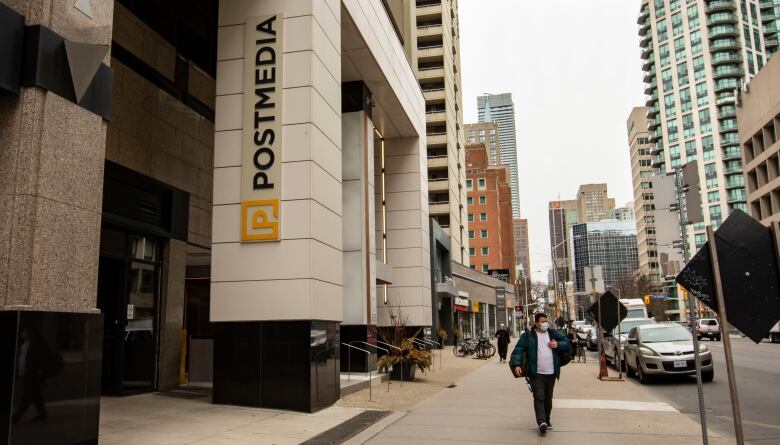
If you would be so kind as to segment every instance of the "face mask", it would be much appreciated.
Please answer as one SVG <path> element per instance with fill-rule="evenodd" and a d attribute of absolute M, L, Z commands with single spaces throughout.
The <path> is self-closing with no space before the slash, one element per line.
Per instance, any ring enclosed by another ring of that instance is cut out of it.
<path fill-rule="evenodd" d="M 539 324 L 539 328 L 544 332 L 546 332 L 549 328 L 549 323 L 547 322 L 543 322 Z"/>

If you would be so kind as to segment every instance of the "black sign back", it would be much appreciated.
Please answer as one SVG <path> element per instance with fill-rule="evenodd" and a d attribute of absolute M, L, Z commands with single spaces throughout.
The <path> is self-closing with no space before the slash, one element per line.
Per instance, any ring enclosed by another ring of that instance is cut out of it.
<path fill-rule="evenodd" d="M 610 291 L 606 291 L 588 310 L 588 311 L 596 322 L 606 331 L 612 331 L 627 315 L 627 309 Z M 599 302 L 602 304 L 599 309 Z"/>

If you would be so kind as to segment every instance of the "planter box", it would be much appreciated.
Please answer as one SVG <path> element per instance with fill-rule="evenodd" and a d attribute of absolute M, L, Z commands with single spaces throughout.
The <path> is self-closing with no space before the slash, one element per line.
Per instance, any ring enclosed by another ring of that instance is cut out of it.
<path fill-rule="evenodd" d="M 403 364 L 400 366 L 395 364 L 390 374 L 391 380 L 395 380 L 398 381 L 402 380 L 401 375 L 401 369 L 403 366 L 403 381 L 414 381 L 415 377 L 417 366 L 416 364 Z"/>

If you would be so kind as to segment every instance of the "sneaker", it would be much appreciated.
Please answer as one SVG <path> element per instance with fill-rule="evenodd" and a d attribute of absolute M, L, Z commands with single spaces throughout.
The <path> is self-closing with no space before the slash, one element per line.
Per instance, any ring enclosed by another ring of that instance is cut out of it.
<path fill-rule="evenodd" d="M 542 424 L 539 424 L 538 428 L 541 435 L 546 435 L 547 430 L 548 428 L 548 424 L 544 422 L 540 423 Z"/>
<path fill-rule="evenodd" d="M 547 423 L 547 430 L 553 430 L 553 426 L 550 422 L 549 420 Z"/>

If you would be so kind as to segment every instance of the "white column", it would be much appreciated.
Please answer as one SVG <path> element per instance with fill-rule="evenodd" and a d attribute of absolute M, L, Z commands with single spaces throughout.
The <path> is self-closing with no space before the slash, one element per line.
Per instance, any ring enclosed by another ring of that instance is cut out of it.
<path fill-rule="evenodd" d="M 316 0 L 221 0 L 219 11 L 217 93 L 215 112 L 215 132 L 211 307 L 211 321 L 323 320 L 340 321 L 342 317 L 342 197 L 341 182 L 341 35 L 339 3 Z M 279 241 L 241 242 L 242 135 L 245 93 L 256 96 L 254 92 L 244 92 L 245 57 L 255 58 L 256 52 L 245 50 L 245 24 L 249 18 L 281 13 L 283 28 L 283 50 L 276 57 L 282 73 L 282 92 L 271 97 L 281 109 L 281 142 L 276 162 L 281 162 L 281 191 Z"/>

